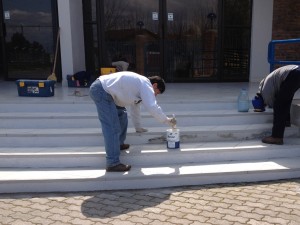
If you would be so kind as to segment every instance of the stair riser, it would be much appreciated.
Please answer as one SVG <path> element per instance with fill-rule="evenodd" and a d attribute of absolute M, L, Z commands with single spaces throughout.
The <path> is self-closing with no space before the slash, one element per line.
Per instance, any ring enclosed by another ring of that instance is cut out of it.
<path fill-rule="evenodd" d="M 85 179 L 63 180 L 52 180 L 50 179 L 42 181 L 39 180 L 11 181 L 0 182 L 0 193 L 32 193 L 55 192 L 66 192 L 89 191 L 114 190 L 144 189 L 155 188 L 195 185 L 217 184 L 224 183 L 230 183 L 253 182 L 297 178 L 299 177 L 300 170 L 287 170 L 279 171 L 276 170 L 272 171 L 265 171 L 244 173 L 246 172 L 230 173 L 206 174 L 195 176 L 181 176 L 167 175 L 147 178 L 145 175 L 144 179 L 138 179 L 112 180 L 100 181 L 97 179 Z"/>
<path fill-rule="evenodd" d="M 89 146 L 104 146 L 104 139 L 100 135 L 76 136 L 51 136 L 39 137 L 35 136 L 19 137 L 0 137 L 0 147 L 66 147 Z M 206 132 L 201 132 L 189 134 L 181 134 L 181 143 L 213 141 L 230 141 L 250 139 L 263 136 L 266 131 L 256 131 L 253 133 L 246 133 L 242 131 L 224 133 L 212 132 L 208 132 L 204 131 Z M 140 136 L 137 135 L 133 136 L 128 135 L 126 141 L 127 143 L 134 144 L 165 144 L 166 142 L 165 134 L 161 132 L 161 135 L 149 134 L 144 134 Z"/>
<path fill-rule="evenodd" d="M 69 113 L 78 112 L 96 112 L 96 108 L 92 101 L 88 101 L 85 103 L 80 103 L 76 102 L 70 103 L 66 103 L 62 102 L 58 104 L 56 103 L 51 103 L 45 104 L 41 103 L 37 104 L 32 103 L 24 104 L 18 104 L 2 103 L 1 106 L 0 113 L 11 112 L 36 112 L 47 113 L 51 112 L 55 113 L 60 112 L 71 112 Z M 180 104 L 180 110 L 182 111 L 215 110 L 222 109 L 220 110 L 233 109 L 237 109 L 237 105 L 236 102 L 204 102 L 198 101 L 200 102 L 172 102 L 174 103 L 158 102 L 158 103 L 164 111 L 178 111 Z M 146 111 L 142 107 L 142 111 Z"/>
<path fill-rule="evenodd" d="M 11 112 L 13 113 L 18 112 L 23 112 L 25 113 L 30 112 L 39 113 L 37 112 L 44 113 L 54 113 L 63 112 L 67 113 L 68 112 L 72 113 L 77 112 L 96 112 L 96 108 L 95 105 L 89 102 L 87 103 L 66 103 L 63 102 L 59 103 L 46 103 L 48 104 L 38 103 L 39 104 L 31 103 L 26 104 L 24 103 L 20 104 L 16 103 L 17 104 L 3 103 L 1 104 L 0 113 L 4 113 Z"/>
<path fill-rule="evenodd" d="M 34 119 L 23 118 L 17 119 L 0 119 L 0 128 L 5 129 L 44 129 L 48 128 L 51 129 L 58 128 L 56 129 L 65 128 L 100 128 L 101 126 L 99 121 L 97 117 L 83 119 L 83 118 L 71 118 L 46 118 L 42 119 L 38 118 Z M 237 114 L 235 115 L 217 115 L 209 116 L 211 115 L 189 116 L 189 115 L 177 117 L 178 127 L 185 126 L 192 126 L 225 125 L 236 125 L 249 124 L 272 123 L 272 115 L 268 114 L 257 116 L 259 115 L 251 114 L 246 115 L 244 114 Z M 155 127 L 163 125 L 151 117 L 142 117 L 142 123 L 143 127 Z M 129 116 L 129 127 L 133 127 L 132 121 Z"/>
<path fill-rule="evenodd" d="M 121 152 L 120 159 L 123 163 L 130 164 L 133 166 L 158 167 L 164 166 L 168 164 L 211 163 L 221 162 L 255 160 L 276 160 L 276 158 L 296 157 L 300 157 L 300 152 L 297 147 L 264 150 L 263 148 L 226 150 L 221 151 L 219 150 L 212 150 L 198 152 L 180 152 L 179 149 L 167 149 L 165 145 L 161 146 L 166 152 L 149 153 L 139 154 L 130 154 L 130 150 L 126 152 Z M 43 154 L 21 155 L 2 155 L 0 158 L 0 168 L 93 168 L 98 169 L 106 167 L 105 153 L 72 154 L 49 154 L 41 155 Z M 185 148 L 183 144 L 181 148 Z"/>
<path fill-rule="evenodd" d="M 68 147 L 91 146 L 104 146 L 104 142 L 103 137 L 99 134 L 66 135 L 52 136 L 40 136 L 36 135 L 32 136 L 18 136 L 0 137 L 0 147 Z M 221 131 L 216 130 L 208 131 L 181 132 L 180 136 L 180 140 L 181 144 L 186 143 L 201 142 L 234 141 L 258 139 L 270 134 L 270 129 L 252 129 L 254 130 L 249 130 Z M 126 142 L 132 144 L 166 144 L 165 132 L 161 133 L 145 133 L 141 135 L 137 134 L 131 134 L 127 135 Z M 285 137 L 298 137 L 298 128 L 292 128 L 285 131 Z"/>

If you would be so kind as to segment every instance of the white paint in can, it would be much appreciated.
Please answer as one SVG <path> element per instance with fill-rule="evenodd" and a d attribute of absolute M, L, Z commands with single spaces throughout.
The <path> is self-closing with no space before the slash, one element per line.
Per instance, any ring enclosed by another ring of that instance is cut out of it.
<path fill-rule="evenodd" d="M 167 148 L 173 149 L 181 147 L 180 146 L 180 130 L 176 128 L 171 128 L 173 129 L 167 129 L 166 140 L 167 138 Z"/>

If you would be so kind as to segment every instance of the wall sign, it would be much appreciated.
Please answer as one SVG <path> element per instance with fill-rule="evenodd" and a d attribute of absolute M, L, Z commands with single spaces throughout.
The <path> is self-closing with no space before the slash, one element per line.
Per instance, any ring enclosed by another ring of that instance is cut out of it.
<path fill-rule="evenodd" d="M 152 20 L 158 20 L 158 12 L 152 12 Z"/>
<path fill-rule="evenodd" d="M 4 11 L 4 18 L 7 20 L 11 19 L 10 18 L 10 12 L 8 11 Z"/>
<path fill-rule="evenodd" d="M 174 20 L 173 13 L 168 13 L 168 21 L 173 21 Z"/>

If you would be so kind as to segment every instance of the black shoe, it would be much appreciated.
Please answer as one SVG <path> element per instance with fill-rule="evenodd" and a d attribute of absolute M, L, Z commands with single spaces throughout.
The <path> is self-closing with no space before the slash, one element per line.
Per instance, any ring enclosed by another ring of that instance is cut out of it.
<path fill-rule="evenodd" d="M 119 163 L 121 164 L 115 165 L 117 166 L 107 167 L 106 170 L 108 172 L 125 172 L 130 170 L 131 169 L 131 165 L 126 165 Z"/>
<path fill-rule="evenodd" d="M 291 127 L 291 122 L 290 121 L 286 121 L 285 126 L 286 127 Z"/>
<path fill-rule="evenodd" d="M 124 150 L 128 149 L 130 146 L 129 144 L 122 144 L 121 146 L 120 144 L 120 149 L 121 151 Z"/>
<path fill-rule="evenodd" d="M 262 139 L 262 142 L 265 143 L 270 144 L 283 145 L 283 139 L 281 138 L 277 138 L 270 136 L 268 137 L 266 137 Z"/>

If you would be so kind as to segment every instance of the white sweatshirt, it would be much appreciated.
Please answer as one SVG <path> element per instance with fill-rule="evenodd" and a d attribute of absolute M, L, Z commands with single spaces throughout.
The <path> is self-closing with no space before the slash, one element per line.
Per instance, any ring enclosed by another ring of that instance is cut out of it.
<path fill-rule="evenodd" d="M 141 128 L 140 117 L 140 107 L 139 103 L 141 102 L 147 111 L 157 120 L 162 123 L 168 123 L 167 116 L 163 112 L 161 108 L 157 103 L 153 87 L 149 79 L 148 78 L 133 72 L 127 71 L 124 71 L 101 76 L 98 78 L 101 82 L 104 90 L 112 96 L 116 105 L 123 107 L 130 107 L 130 114 L 135 128 Z"/>

